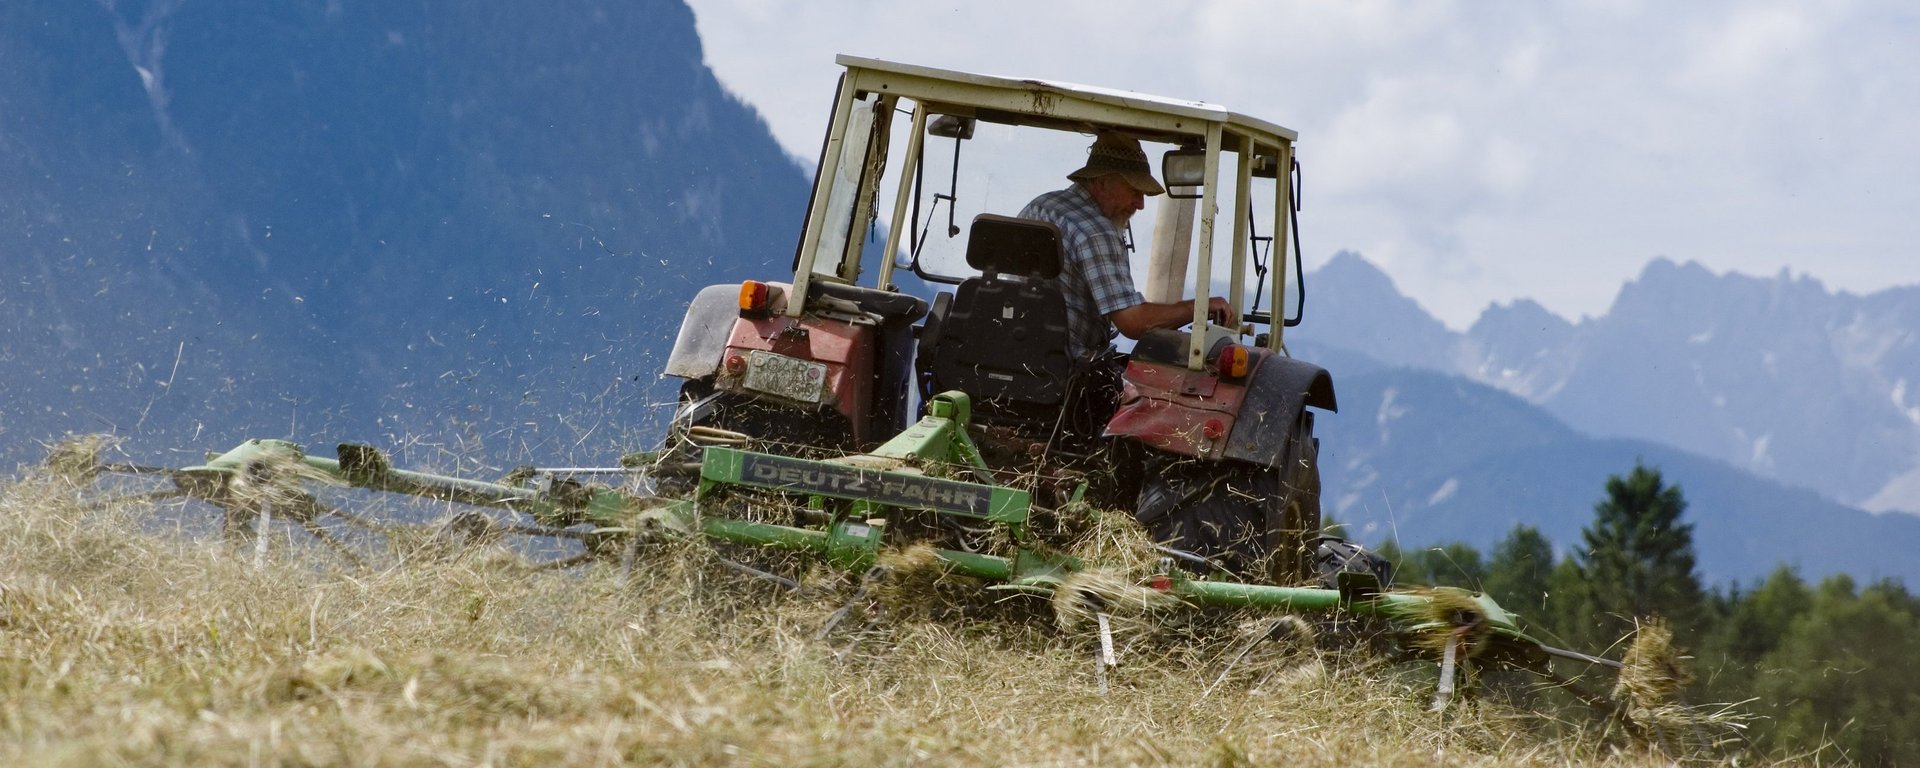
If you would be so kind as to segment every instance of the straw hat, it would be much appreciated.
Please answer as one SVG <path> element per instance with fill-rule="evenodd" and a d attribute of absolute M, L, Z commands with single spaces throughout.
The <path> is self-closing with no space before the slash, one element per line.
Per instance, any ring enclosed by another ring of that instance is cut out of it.
<path fill-rule="evenodd" d="M 1089 160 L 1085 166 L 1069 174 L 1068 179 L 1076 181 L 1088 181 L 1114 174 L 1121 174 L 1129 185 L 1146 196 L 1156 196 L 1164 193 L 1164 187 L 1154 179 L 1146 155 L 1136 139 L 1119 133 L 1103 132 L 1098 135 L 1089 149 Z"/>

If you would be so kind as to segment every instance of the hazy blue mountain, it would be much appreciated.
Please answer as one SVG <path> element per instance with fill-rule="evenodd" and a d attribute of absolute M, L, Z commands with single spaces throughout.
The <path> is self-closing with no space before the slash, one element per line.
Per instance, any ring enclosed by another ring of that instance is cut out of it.
<path fill-rule="evenodd" d="M 0 450 L 13 459 L 60 431 L 115 431 L 148 448 L 224 447 L 246 436 L 288 437 L 317 444 L 348 437 L 426 449 L 445 446 L 497 457 L 558 454 L 586 444 L 603 458 L 612 435 L 657 419 L 655 379 L 685 303 L 701 285 L 786 270 L 809 183 L 751 110 L 723 91 L 704 64 L 691 13 L 679 0 L 464 4 L 211 0 L 16 0 L 0 5 L 0 315 Z"/>
<path fill-rule="evenodd" d="M 1629 472 L 1637 461 L 1661 470 L 1667 482 L 1680 485 L 1690 504 L 1685 518 L 1693 523 L 1701 573 L 1711 583 L 1762 578 L 1779 562 L 1798 566 L 1809 578 L 1842 571 L 1864 578 L 1894 577 L 1920 583 L 1920 562 L 1910 556 L 1920 537 L 1920 517 L 1901 514 L 1875 515 L 1832 502 L 1813 492 L 1758 478 L 1729 465 L 1649 441 L 1593 438 L 1580 433 L 1517 396 L 1456 376 L 1405 368 L 1382 368 L 1352 375 L 1336 375 L 1342 412 L 1319 417 L 1325 509 L 1362 542 L 1392 540 L 1407 548 L 1465 541 L 1487 551 L 1517 524 L 1536 526 L 1563 551 L 1580 545 L 1579 531 L 1593 520 L 1593 505 L 1602 499 L 1607 476 Z"/>
<path fill-rule="evenodd" d="M 1342 251 L 1308 277 L 1309 306 L 1299 338 L 1357 350 L 1388 364 L 1450 370 L 1458 337 L 1411 299 L 1400 293 L 1388 276 L 1354 251 Z"/>
<path fill-rule="evenodd" d="M 1489 308 L 1465 334 L 1448 331 L 1395 289 L 1385 275 L 1356 255 L 1342 254 L 1309 278 L 1320 309 L 1300 335 L 1323 347 L 1358 350 L 1385 363 L 1453 373 L 1501 388 L 1543 408 L 1576 429 L 1590 434 L 1653 441 L 1714 459 L 1790 485 L 1813 489 L 1837 501 L 1869 508 L 1920 511 L 1920 392 L 1909 392 L 1920 380 L 1920 288 L 1892 289 L 1864 297 L 1829 291 L 1816 280 L 1784 274 L 1769 278 L 1713 273 L 1696 264 L 1657 259 L 1624 287 L 1606 315 L 1568 323 L 1528 300 Z"/>

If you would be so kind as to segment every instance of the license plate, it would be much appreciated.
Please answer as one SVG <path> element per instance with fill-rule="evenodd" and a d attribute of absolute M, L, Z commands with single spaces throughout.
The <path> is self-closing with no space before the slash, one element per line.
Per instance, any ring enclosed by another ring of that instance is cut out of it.
<path fill-rule="evenodd" d="M 794 358 L 763 351 L 749 351 L 748 366 L 743 383 L 746 388 L 761 392 L 804 402 L 818 404 L 823 398 L 827 366 L 823 363 Z"/>

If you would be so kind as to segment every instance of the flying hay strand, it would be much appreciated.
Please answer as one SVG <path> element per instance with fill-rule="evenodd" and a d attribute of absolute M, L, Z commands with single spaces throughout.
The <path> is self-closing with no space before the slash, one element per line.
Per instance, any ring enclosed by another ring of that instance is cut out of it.
<path fill-rule="evenodd" d="M 1745 717 L 1729 706 L 1688 706 L 1683 700 L 1684 690 L 1694 679 L 1685 662 L 1689 659 L 1674 646 L 1672 631 L 1663 620 L 1651 619 L 1638 624 L 1623 660 L 1613 696 L 1621 705 L 1623 713 L 1647 743 L 1671 754 L 1689 750 L 1715 747 L 1734 738 L 1737 732 L 1745 727 Z"/>
<path fill-rule="evenodd" d="M 51 475 L 70 484 L 80 485 L 92 482 L 101 472 L 102 466 L 101 455 L 119 442 L 117 437 L 101 434 L 71 436 L 50 446 L 43 465 Z"/>
<path fill-rule="evenodd" d="M 1095 509 L 1083 503 L 1077 503 L 1068 507 L 1075 517 L 1085 521 L 1086 529 L 1078 535 L 1069 547 L 1069 554 L 1089 563 L 1099 563 L 1102 567 L 1137 576 L 1147 576 L 1157 571 L 1164 554 L 1141 525 L 1126 513 Z"/>
<path fill-rule="evenodd" d="M 926 618 L 929 614 L 931 605 L 941 599 L 940 586 L 949 576 L 947 567 L 931 544 L 920 542 L 904 548 L 887 550 L 877 556 L 874 568 L 876 578 L 867 588 L 887 616 L 898 618 Z"/>
<path fill-rule="evenodd" d="M 1180 600 L 1171 594 L 1145 586 L 1118 569 L 1097 568 L 1073 572 L 1056 587 L 1052 600 L 1056 622 L 1063 630 L 1072 630 L 1091 623 L 1096 613 L 1105 613 L 1116 623 L 1137 627 L 1150 623 L 1155 613 L 1180 604 Z"/>
<path fill-rule="evenodd" d="M 1443 654 L 1448 641 L 1458 634 L 1462 642 L 1459 650 L 1463 656 L 1475 656 L 1479 643 L 1487 637 L 1488 627 L 1482 607 L 1470 593 L 1455 589 L 1416 589 L 1406 591 L 1426 598 L 1409 611 L 1404 618 L 1414 627 L 1409 643 L 1417 650 L 1437 657 Z"/>

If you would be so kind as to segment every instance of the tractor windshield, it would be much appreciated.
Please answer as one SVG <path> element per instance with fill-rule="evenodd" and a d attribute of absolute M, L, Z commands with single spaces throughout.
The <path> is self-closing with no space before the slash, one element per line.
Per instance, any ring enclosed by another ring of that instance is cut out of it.
<path fill-rule="evenodd" d="M 912 188 L 907 198 L 906 232 L 901 234 L 895 263 L 929 281 L 950 283 L 978 273 L 965 263 L 970 222 L 979 214 L 1015 216 L 1036 196 L 1072 185 L 1067 175 L 1085 164 L 1094 133 L 979 121 L 968 138 L 927 134 L 916 168 L 903 168 L 905 152 L 896 152 L 886 176 L 896 184 L 903 177 Z M 1238 283 L 1242 314 L 1264 310 L 1272 292 L 1266 290 L 1276 184 L 1273 179 L 1254 179 L 1242 201 L 1231 174 L 1239 159 L 1229 151 L 1221 156 L 1222 182 L 1216 193 L 1221 215 L 1214 230 L 1213 269 L 1203 285 L 1197 277 L 1197 262 L 1190 257 L 1200 235 L 1192 212 L 1199 200 L 1176 200 L 1166 195 L 1148 197 L 1121 232 L 1128 242 L 1136 287 L 1152 301 L 1173 301 L 1198 295 L 1231 296 Z M 1162 155 L 1182 149 L 1175 144 L 1145 140 L 1141 143 L 1159 179 Z M 893 122 L 889 145 L 906 148 L 913 121 L 903 118 Z M 1251 221 L 1236 236 L 1232 211 L 1243 206 L 1251 210 Z M 892 212 L 883 188 L 878 219 L 883 226 Z M 1236 266 L 1234 239 L 1245 238 L 1245 257 Z M 870 247 L 881 250 L 886 236 L 875 226 Z M 1182 227 L 1189 234 L 1185 243 L 1175 236 Z M 1164 250 L 1175 249 L 1156 256 L 1156 237 Z"/>

